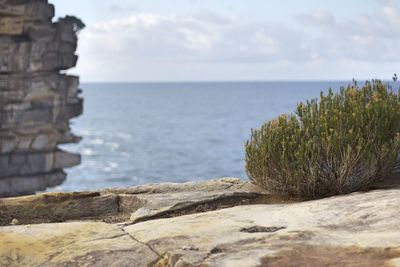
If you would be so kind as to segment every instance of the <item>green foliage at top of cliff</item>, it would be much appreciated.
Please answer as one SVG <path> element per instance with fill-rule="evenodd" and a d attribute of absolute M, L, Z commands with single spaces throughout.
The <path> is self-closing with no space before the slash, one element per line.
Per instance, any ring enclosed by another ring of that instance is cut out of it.
<path fill-rule="evenodd" d="M 68 15 L 63 18 L 60 18 L 59 22 L 60 21 L 68 23 L 72 25 L 74 31 L 77 32 L 78 32 L 85 28 L 86 26 L 81 19 L 80 19 L 75 16 L 72 16 Z"/>
<path fill-rule="evenodd" d="M 281 116 L 264 124 L 260 129 L 252 130 L 251 138 L 246 145 L 246 170 L 252 182 L 276 194 L 300 197 L 310 199 L 348 193 L 365 188 L 370 184 L 383 178 L 391 173 L 396 162 L 400 147 L 400 101 L 399 94 L 394 92 L 389 85 L 376 80 L 359 87 L 356 82 L 336 94 L 331 90 L 326 94 L 321 93 L 320 98 L 298 104 L 295 114 Z"/>

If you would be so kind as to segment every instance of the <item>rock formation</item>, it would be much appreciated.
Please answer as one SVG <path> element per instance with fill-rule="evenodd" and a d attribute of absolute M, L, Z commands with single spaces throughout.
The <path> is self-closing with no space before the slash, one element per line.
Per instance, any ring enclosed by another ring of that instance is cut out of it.
<path fill-rule="evenodd" d="M 238 266 L 243 267 L 274 266 L 278 267 L 299 266 L 328 266 L 353 267 L 400 266 L 400 187 L 398 179 L 374 185 L 378 190 L 299 203 L 275 197 L 253 185 L 233 178 L 180 184 L 165 184 L 138 186 L 130 188 L 87 193 L 52 193 L 26 197 L 0 199 L 0 266 L 176 266 Z"/>
<path fill-rule="evenodd" d="M 53 23 L 54 7 L 45 0 L 0 0 L 0 196 L 12 196 L 31 193 L 58 185 L 64 181 L 66 176 L 62 169 L 80 164 L 80 156 L 65 152 L 59 149 L 57 145 L 80 141 L 70 131 L 69 120 L 82 113 L 83 101 L 79 96 L 79 81 L 78 77 L 66 75 L 63 71 L 75 66 L 77 61 L 75 53 L 77 46 L 76 25 L 71 21 L 63 20 Z"/>

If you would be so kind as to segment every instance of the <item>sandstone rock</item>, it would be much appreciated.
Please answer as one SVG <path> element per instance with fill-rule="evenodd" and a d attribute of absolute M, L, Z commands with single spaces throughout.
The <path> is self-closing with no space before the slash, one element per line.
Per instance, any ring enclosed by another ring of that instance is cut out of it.
<path fill-rule="evenodd" d="M 301 200 L 295 199 L 286 199 L 274 196 L 248 182 L 235 178 L 223 178 L 213 180 L 196 182 L 152 184 L 121 189 L 110 189 L 98 192 L 80 193 L 48 193 L 32 196 L 4 199 L 0 199 L 0 225 L 7 225 L 10 219 L 15 218 L 25 223 L 42 223 L 56 221 L 76 220 L 88 218 L 110 222 L 119 222 L 127 225 L 135 223 L 163 218 L 167 218 L 215 210 L 242 205 L 290 203 Z M 31 183 L 41 190 L 54 185 L 65 179 L 65 173 L 61 171 L 56 171 L 42 176 L 23 177 L 0 180 L 0 193 L 5 194 L 4 189 L 9 187 L 16 191 L 21 190 L 25 193 L 29 193 Z M 400 189 L 400 180 L 393 180 L 389 179 L 389 183 L 376 184 L 374 188 Z M 10 184 L 3 187 L 4 183 Z M 69 208 L 73 206 L 73 211 Z"/>
<path fill-rule="evenodd" d="M 241 205 L 260 203 L 274 203 L 286 201 L 272 196 L 254 185 L 247 183 L 235 178 L 225 178 L 218 180 L 214 180 L 203 182 L 192 182 L 181 184 L 164 184 L 140 186 L 129 189 L 113 191 L 120 193 L 120 207 L 123 211 L 126 206 L 129 210 L 135 203 L 143 203 L 142 207 L 133 212 L 130 218 L 130 222 L 133 223 L 150 220 L 157 218 L 163 218 L 174 217 L 179 215 L 196 213 Z"/>
<path fill-rule="evenodd" d="M 24 154 L 26 153 L 16 154 L 5 154 L 0 156 L 0 179 L 2 178 L 31 175 L 39 173 L 48 173 L 56 171 L 66 167 L 71 167 L 79 164 L 80 160 L 80 155 L 69 153 L 62 151 L 53 151 L 55 152 L 32 153 Z"/>
<path fill-rule="evenodd" d="M 82 222 L 73 222 L 75 223 L 52 224 L 47 224 L 31 226 L 12 226 L 4 227 L 0 229 L 0 266 L 70 266 L 145 266 L 150 262 L 157 259 L 157 255 L 149 248 L 145 245 L 138 242 L 133 239 L 120 228 L 114 225 L 108 225 L 104 223 Z"/>
<path fill-rule="evenodd" d="M 111 222 L 120 222 L 126 224 L 158 218 L 171 217 L 214 210 L 241 205 L 261 203 L 281 203 L 287 201 L 275 198 L 267 193 L 249 183 L 232 178 L 226 178 L 201 182 L 192 182 L 180 184 L 167 183 L 133 187 L 126 189 L 117 189 L 86 193 L 50 193 L 24 197 L 4 199 L 0 199 L 0 225 L 7 225 L 9 221 L 15 218 L 24 223 L 43 223 L 57 221 L 77 220 L 85 218 L 89 218 Z M 26 188 L 22 180 L 17 188 Z M 14 182 L 21 181 L 18 179 L 10 179 Z M 52 175 L 62 175 L 56 172 Z"/>
<path fill-rule="evenodd" d="M 382 190 L 362 194 L 358 193 L 350 195 L 296 204 L 243 206 L 200 214 L 190 215 L 141 223 L 126 227 L 126 231 L 137 240 L 149 246 L 160 255 L 158 266 L 323 266 L 397 266 L 400 256 L 400 216 L 398 209 L 400 202 L 400 190 Z M 196 248 L 191 250 L 183 249 L 188 247 Z M 252 227 L 254 231 L 249 231 Z"/>
<path fill-rule="evenodd" d="M 283 266 L 329 266 L 352 267 L 399 266 L 400 260 L 400 192 L 399 183 L 375 185 L 386 189 L 299 203 L 275 198 L 248 183 L 231 178 L 202 182 L 194 182 L 183 184 L 158 184 L 88 193 L 56 193 L 16 198 L 0 199 L 0 247 L 0 266 L 185 266 Z M 158 210 L 157 216 L 147 216 L 145 221 L 129 221 L 130 215 L 141 210 Z M 249 196 L 252 201 L 244 202 L 234 197 L 228 206 L 220 201 L 223 196 L 230 197 L 237 193 Z M 166 209 L 174 211 L 167 216 L 160 211 Z M 210 209 L 200 207 L 207 200 Z M 199 206 L 186 206 L 187 202 L 195 203 Z M 176 207 L 184 206 L 178 213 Z M 9 226 L 13 221 L 19 225 Z M 257 199 L 251 194 L 258 194 Z"/>
<path fill-rule="evenodd" d="M 20 224 L 18 220 L 17 219 L 13 219 L 10 224 L 11 225 L 16 225 Z"/>
<path fill-rule="evenodd" d="M 69 120 L 81 114 L 83 110 L 83 101 L 79 96 L 79 78 L 59 73 L 76 65 L 77 57 L 75 53 L 77 45 L 77 37 L 73 25 L 63 20 L 53 23 L 54 7 L 45 0 L 0 0 L 0 187 L 0 196 L 11 196 L 43 190 L 47 186 L 53 186 L 64 181 L 66 175 L 62 174 L 62 168 L 75 166 L 80 163 L 80 157 L 77 155 L 60 152 L 57 145 L 72 142 L 77 142 L 81 140 L 70 132 Z"/>
<path fill-rule="evenodd" d="M 60 222 L 71 220 L 97 219 L 98 220 L 103 219 L 107 221 L 108 217 L 116 216 L 119 212 L 118 199 L 118 195 L 102 195 L 97 192 L 90 192 L 86 193 L 54 193 L 36 196 L 26 197 L 14 199 L 12 198 L 0 200 L 0 213 L 2 217 L 0 220 L 0 225 L 6 225 L 11 219 L 17 219 L 21 222 L 27 224 L 39 223 Z"/>
<path fill-rule="evenodd" d="M 53 187 L 58 185 L 64 182 L 66 178 L 66 174 L 62 171 L 55 171 L 55 172 L 43 174 L 22 176 L 3 178 L 0 179 L 0 195 L 7 197 L 18 195 L 26 195 L 33 194 L 37 191 L 42 191 L 49 187 Z"/>

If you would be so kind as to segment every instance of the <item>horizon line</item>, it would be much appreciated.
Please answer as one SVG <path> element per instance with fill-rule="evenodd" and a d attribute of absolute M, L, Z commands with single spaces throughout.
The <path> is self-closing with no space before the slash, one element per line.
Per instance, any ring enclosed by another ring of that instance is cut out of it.
<path fill-rule="evenodd" d="M 174 81 L 82 81 L 79 83 L 84 84 L 135 84 L 133 83 L 140 84 L 155 84 L 168 83 L 173 84 L 182 83 L 265 83 L 288 82 L 286 83 L 295 82 L 351 82 L 354 80 L 358 82 L 362 82 L 374 80 L 379 80 L 387 82 L 392 82 L 392 79 L 379 79 L 376 78 L 372 79 L 336 79 L 328 80 L 330 79 L 312 80 L 303 79 L 295 80 L 208 80 L 210 81 L 204 80 L 196 80 L 178 81 L 180 80 Z"/>

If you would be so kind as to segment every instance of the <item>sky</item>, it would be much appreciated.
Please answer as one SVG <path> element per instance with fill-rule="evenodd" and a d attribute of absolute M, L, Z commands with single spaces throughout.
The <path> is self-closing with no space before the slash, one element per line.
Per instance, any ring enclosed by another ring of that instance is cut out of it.
<path fill-rule="evenodd" d="M 217 0 L 83 0 L 50 0 L 56 7 L 56 18 L 67 15 L 76 15 L 88 25 L 79 35 L 78 53 L 80 57 L 77 67 L 69 72 L 81 75 L 82 82 L 122 82 L 225 81 L 260 81 L 339 80 L 390 79 L 395 72 L 400 72 L 400 0 Z"/>

